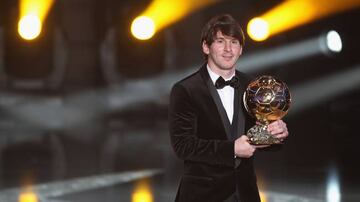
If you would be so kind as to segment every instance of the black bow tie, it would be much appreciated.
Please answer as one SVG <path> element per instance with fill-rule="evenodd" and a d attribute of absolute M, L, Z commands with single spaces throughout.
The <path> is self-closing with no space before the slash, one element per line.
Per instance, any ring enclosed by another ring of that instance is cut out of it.
<path fill-rule="evenodd" d="M 215 85 L 215 86 L 217 89 L 221 89 L 228 85 L 234 88 L 237 88 L 239 85 L 239 81 L 238 77 L 234 76 L 230 79 L 232 80 L 225 81 L 221 76 L 216 80 Z"/>

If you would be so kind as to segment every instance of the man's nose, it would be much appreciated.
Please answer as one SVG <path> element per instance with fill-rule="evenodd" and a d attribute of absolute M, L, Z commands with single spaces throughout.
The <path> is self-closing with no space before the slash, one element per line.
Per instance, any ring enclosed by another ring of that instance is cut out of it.
<path fill-rule="evenodd" d="M 225 42 L 224 50 L 227 51 L 231 51 L 231 46 L 230 42 Z"/>

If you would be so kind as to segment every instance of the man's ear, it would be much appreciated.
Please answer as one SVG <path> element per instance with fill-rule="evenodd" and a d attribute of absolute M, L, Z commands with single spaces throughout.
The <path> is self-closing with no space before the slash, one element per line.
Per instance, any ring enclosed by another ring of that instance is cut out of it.
<path fill-rule="evenodd" d="M 209 53 L 209 48 L 206 42 L 207 41 L 203 41 L 202 46 L 203 52 L 208 55 Z"/>

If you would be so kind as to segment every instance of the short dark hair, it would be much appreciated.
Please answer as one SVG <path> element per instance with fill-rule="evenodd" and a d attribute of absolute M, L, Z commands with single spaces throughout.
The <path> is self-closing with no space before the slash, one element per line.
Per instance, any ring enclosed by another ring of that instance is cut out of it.
<path fill-rule="evenodd" d="M 242 29 L 238 22 L 230 15 L 228 14 L 224 14 L 213 17 L 209 20 L 204 27 L 202 31 L 201 38 L 201 46 L 204 42 L 209 46 L 213 43 L 218 31 L 219 31 L 224 35 L 233 37 L 239 40 L 241 46 L 243 47 L 245 44 L 245 37 Z M 207 58 L 207 55 L 204 57 Z"/>

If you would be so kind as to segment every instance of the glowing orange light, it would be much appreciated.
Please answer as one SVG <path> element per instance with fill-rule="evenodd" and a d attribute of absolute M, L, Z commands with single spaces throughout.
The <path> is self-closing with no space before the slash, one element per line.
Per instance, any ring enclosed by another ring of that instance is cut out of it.
<path fill-rule="evenodd" d="M 267 194 L 266 196 L 265 192 L 261 191 L 259 193 L 261 201 L 262 202 L 267 202 Z"/>
<path fill-rule="evenodd" d="M 41 32 L 42 24 L 38 16 L 32 15 L 28 15 L 21 18 L 18 24 L 18 32 L 21 37 L 27 40 L 31 40 L 34 39 L 39 36 L 40 32 Z"/>
<path fill-rule="evenodd" d="M 347 10 L 354 9 L 360 6 L 360 0 L 315 0 L 287 0 L 260 16 L 260 18 L 267 22 L 269 31 L 269 36 L 286 31 L 293 28 L 306 24 L 327 16 Z"/>
<path fill-rule="evenodd" d="M 139 16 L 141 17 L 137 17 L 133 22 L 131 26 L 131 31 L 132 33 L 137 39 L 144 40 L 150 39 L 154 34 L 155 32 L 155 25 L 154 21 L 150 18 L 146 16 Z"/>
<path fill-rule="evenodd" d="M 269 34 L 269 27 L 268 23 L 264 20 L 260 18 L 254 18 L 248 23 L 247 30 L 248 33 L 251 38 L 257 41 L 262 41 L 268 38 Z"/>
<path fill-rule="evenodd" d="M 153 197 L 149 183 L 147 180 L 140 180 L 136 185 L 134 191 L 132 195 L 132 202 L 153 202 Z"/>
<path fill-rule="evenodd" d="M 38 202 L 39 200 L 38 201 L 38 197 L 34 192 L 28 191 L 26 191 L 22 193 L 19 196 L 19 202 Z"/>
<path fill-rule="evenodd" d="M 197 10 L 216 2 L 220 0 L 203 0 L 199 1 L 189 0 L 174 1 L 166 0 L 153 0 L 149 6 L 147 7 L 145 11 L 140 14 L 140 16 L 146 16 L 153 21 L 155 29 L 154 28 L 154 33 L 159 30 L 160 30 L 169 25 L 183 18 L 187 15 Z"/>
<path fill-rule="evenodd" d="M 18 25 L 18 32 L 21 37 L 27 40 L 31 40 L 34 39 L 40 35 L 42 28 L 42 24 L 55 0 L 21 0 L 19 6 L 20 4 L 20 15 Z"/>

